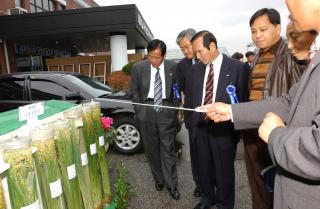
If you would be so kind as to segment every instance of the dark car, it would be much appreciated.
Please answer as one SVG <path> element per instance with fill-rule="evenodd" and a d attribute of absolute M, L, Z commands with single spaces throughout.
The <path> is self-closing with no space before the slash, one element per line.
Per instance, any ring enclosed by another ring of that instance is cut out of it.
<path fill-rule="evenodd" d="M 134 112 L 132 104 L 125 103 L 113 102 L 106 99 L 114 99 L 129 102 L 129 96 L 123 92 L 115 92 L 108 86 L 86 76 L 81 75 L 77 73 L 57 72 L 25 72 L 0 76 L 0 112 L 17 108 L 20 106 L 36 102 L 53 99 L 71 101 L 69 102 L 79 103 L 84 100 L 89 101 L 93 100 L 100 102 L 103 115 L 114 118 L 114 127 L 117 129 L 118 133 L 117 137 L 113 146 L 122 153 L 130 154 L 138 151 L 142 149 L 142 142 L 139 130 L 134 120 Z"/>

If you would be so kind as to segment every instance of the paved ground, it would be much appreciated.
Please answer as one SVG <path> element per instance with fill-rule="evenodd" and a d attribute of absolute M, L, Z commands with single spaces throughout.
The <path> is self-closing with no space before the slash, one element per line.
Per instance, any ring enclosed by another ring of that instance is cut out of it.
<path fill-rule="evenodd" d="M 120 154 L 112 150 L 112 149 L 108 151 L 108 156 L 110 164 L 110 172 L 111 180 L 114 179 L 116 166 L 122 163 L 128 168 L 130 182 L 135 186 L 138 195 L 130 201 L 129 209 L 192 209 L 199 201 L 199 199 L 193 197 L 194 184 L 192 180 L 192 176 L 191 172 L 186 130 L 183 128 L 178 136 L 179 140 L 183 141 L 184 145 L 183 155 L 181 159 L 178 160 L 177 166 L 179 183 L 178 184 L 178 188 L 181 194 L 181 199 L 177 201 L 172 199 L 166 190 L 159 192 L 155 190 L 154 183 L 152 179 L 151 173 L 145 157 L 143 153 L 128 156 Z M 235 209 L 251 209 L 250 192 L 243 157 L 243 147 L 241 143 L 238 148 L 237 159 L 235 163 L 236 177 L 236 200 Z"/>

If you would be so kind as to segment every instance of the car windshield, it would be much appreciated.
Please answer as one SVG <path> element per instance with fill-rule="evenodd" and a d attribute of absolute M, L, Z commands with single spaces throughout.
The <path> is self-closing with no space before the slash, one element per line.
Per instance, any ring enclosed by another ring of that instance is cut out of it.
<path fill-rule="evenodd" d="M 105 91 L 112 92 L 112 91 L 111 87 L 108 86 L 94 79 L 81 75 L 74 75 L 78 78 L 90 86 L 96 89 L 104 90 Z"/>
<path fill-rule="evenodd" d="M 104 95 L 106 95 L 113 94 L 113 93 L 112 89 L 108 86 L 101 83 L 100 82 L 85 76 L 81 75 L 76 75 L 72 76 L 70 75 L 66 75 L 71 78 L 69 79 L 67 79 L 71 82 L 78 86 L 79 86 L 90 94 L 94 96 L 95 97 L 100 97 Z"/>

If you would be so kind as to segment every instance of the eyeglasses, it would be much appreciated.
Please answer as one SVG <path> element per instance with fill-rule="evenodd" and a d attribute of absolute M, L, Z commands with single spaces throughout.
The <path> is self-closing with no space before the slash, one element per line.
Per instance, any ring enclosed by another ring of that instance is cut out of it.
<path fill-rule="evenodd" d="M 188 49 L 193 45 L 190 44 L 186 44 L 188 45 L 185 45 L 179 48 L 182 50 Z"/>

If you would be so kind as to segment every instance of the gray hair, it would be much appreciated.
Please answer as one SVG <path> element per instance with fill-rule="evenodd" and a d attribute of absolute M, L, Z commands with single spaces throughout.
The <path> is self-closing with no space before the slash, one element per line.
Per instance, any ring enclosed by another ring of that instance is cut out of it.
<path fill-rule="evenodd" d="M 191 40 L 192 38 L 196 33 L 196 31 L 192 28 L 188 28 L 188 29 L 181 31 L 177 37 L 176 40 L 177 45 L 179 45 L 180 41 L 184 38 L 188 38 L 186 39 Z"/>

